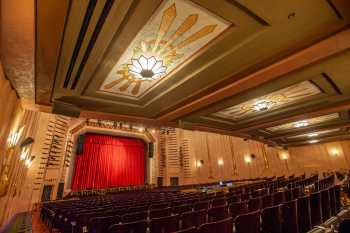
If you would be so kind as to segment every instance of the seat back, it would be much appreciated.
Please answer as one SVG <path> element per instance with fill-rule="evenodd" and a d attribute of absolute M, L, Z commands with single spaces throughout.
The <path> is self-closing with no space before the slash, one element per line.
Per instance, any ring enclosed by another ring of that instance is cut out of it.
<path fill-rule="evenodd" d="M 206 223 L 202 225 L 198 228 L 198 232 L 201 233 L 233 233 L 233 219 L 230 217 L 222 220 L 209 223 Z"/>
<path fill-rule="evenodd" d="M 186 205 L 175 206 L 173 207 L 172 212 L 175 214 L 181 214 L 185 212 L 192 211 L 192 205 L 190 204 L 184 204 Z"/>
<path fill-rule="evenodd" d="M 209 201 L 201 201 L 194 204 L 194 210 L 203 210 L 203 209 L 207 210 L 209 207 Z"/>
<path fill-rule="evenodd" d="M 147 220 L 148 214 L 148 212 L 146 211 L 141 211 L 143 212 L 138 212 L 126 214 L 122 216 L 122 219 L 121 219 L 123 223 L 130 222 L 140 221 L 143 220 Z"/>
<path fill-rule="evenodd" d="M 283 204 L 281 203 L 285 202 L 285 193 L 283 192 L 276 192 L 274 193 L 273 194 L 273 204 L 276 205 Z"/>
<path fill-rule="evenodd" d="M 262 208 L 262 199 L 259 197 L 255 198 L 251 198 L 248 202 L 248 208 L 250 212 L 252 212 L 258 210 Z"/>
<path fill-rule="evenodd" d="M 261 214 L 262 224 L 262 233 L 282 233 L 282 225 L 283 221 L 282 214 L 282 210 L 281 205 L 277 205 L 277 206 L 268 207 L 262 210 Z"/>
<path fill-rule="evenodd" d="M 282 215 L 283 221 L 282 228 L 282 232 L 287 233 L 299 233 L 298 213 L 298 207 L 297 200 L 294 200 L 287 202 L 282 205 Z"/>
<path fill-rule="evenodd" d="M 320 192 L 317 192 L 310 194 L 310 198 L 311 216 L 311 220 L 312 226 L 320 225 L 322 222 L 322 213 L 321 198 L 321 194 Z"/>
<path fill-rule="evenodd" d="M 197 227 L 206 222 L 207 222 L 207 211 L 205 210 L 200 210 L 196 211 L 191 211 L 183 213 L 180 217 L 181 221 L 181 228 L 184 229 L 195 226 L 196 227 Z"/>
<path fill-rule="evenodd" d="M 346 219 L 342 221 L 339 226 L 338 233 L 346 233 L 350 232 L 350 219 Z"/>
<path fill-rule="evenodd" d="M 248 213 L 248 206 L 247 202 L 234 202 L 229 205 L 229 209 L 231 217 L 234 219 L 239 215 L 241 215 L 247 213 Z"/>
<path fill-rule="evenodd" d="M 252 212 L 246 214 L 240 215 L 235 219 L 235 229 L 236 229 L 235 233 L 260 233 L 260 210 Z"/>
<path fill-rule="evenodd" d="M 143 221 L 129 222 L 131 223 L 115 224 L 110 226 L 108 230 L 108 233 L 147 233 L 147 230 L 148 224 L 146 220 L 141 220 Z"/>
<path fill-rule="evenodd" d="M 196 227 L 192 227 L 185 229 L 174 232 L 171 233 L 197 233 L 198 231 Z"/>
<path fill-rule="evenodd" d="M 89 232 L 96 233 L 103 233 L 107 231 L 109 226 L 114 224 L 118 224 L 119 223 L 121 219 L 119 215 L 114 215 L 116 216 L 111 216 L 97 217 L 91 218 L 88 225 Z"/>
<path fill-rule="evenodd" d="M 262 208 L 266 208 L 272 206 L 273 206 L 273 196 L 271 195 L 266 195 L 262 197 Z"/>
<path fill-rule="evenodd" d="M 155 233 L 166 233 L 173 232 L 179 230 L 179 215 L 172 215 L 174 216 L 169 216 L 158 218 L 151 219 L 150 226 L 150 232 Z"/>
<path fill-rule="evenodd" d="M 152 218 L 158 218 L 168 216 L 172 215 L 171 214 L 172 210 L 170 207 L 166 207 L 168 208 L 160 209 L 151 210 L 149 215 L 151 219 Z"/>
<path fill-rule="evenodd" d="M 302 233 L 309 231 L 312 227 L 311 222 L 311 212 L 310 201 L 309 196 L 306 196 L 298 198 L 298 216 L 299 228 L 299 232 Z"/>
<path fill-rule="evenodd" d="M 227 204 L 226 198 L 216 198 L 211 201 L 211 206 L 213 207 L 225 205 Z"/>
<path fill-rule="evenodd" d="M 325 189 L 321 191 L 321 198 L 322 216 L 322 221 L 324 222 L 331 217 L 331 211 L 330 198 L 330 194 L 329 189 Z"/>
<path fill-rule="evenodd" d="M 223 206 L 218 206 L 208 209 L 208 220 L 209 222 L 216 221 L 224 219 L 228 217 L 228 206 L 226 205 L 221 205 Z"/>

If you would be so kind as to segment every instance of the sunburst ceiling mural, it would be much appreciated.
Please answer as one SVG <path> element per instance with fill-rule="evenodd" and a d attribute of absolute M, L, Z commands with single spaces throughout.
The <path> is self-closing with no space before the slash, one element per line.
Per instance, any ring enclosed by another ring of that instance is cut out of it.
<path fill-rule="evenodd" d="M 292 139 L 307 138 L 313 138 L 324 135 L 331 133 L 332 133 L 336 132 L 340 130 L 339 128 L 335 129 L 324 130 L 308 133 L 288 137 L 288 139 Z"/>
<path fill-rule="evenodd" d="M 282 89 L 260 97 L 239 104 L 225 109 L 215 113 L 213 115 L 217 117 L 225 118 L 233 120 L 239 120 L 244 118 L 249 117 L 259 112 L 278 109 L 297 102 L 320 93 L 322 92 L 315 85 L 308 81 L 305 81 Z"/>
<path fill-rule="evenodd" d="M 100 88 L 101 91 L 137 98 L 143 95 L 162 81 L 166 80 L 174 70 L 194 55 L 201 49 L 221 34 L 226 29 L 232 24 L 215 15 L 200 6 L 195 4 L 190 1 L 178 0 L 169 0 L 163 2 L 151 18 L 138 34 L 116 64 Z"/>
<path fill-rule="evenodd" d="M 332 114 L 326 115 L 318 117 L 302 120 L 288 123 L 281 125 L 268 128 L 266 129 L 269 131 L 273 131 L 271 132 L 286 130 L 294 128 L 301 128 L 318 124 L 334 120 L 339 118 L 339 114 L 338 113 L 334 113 Z"/>

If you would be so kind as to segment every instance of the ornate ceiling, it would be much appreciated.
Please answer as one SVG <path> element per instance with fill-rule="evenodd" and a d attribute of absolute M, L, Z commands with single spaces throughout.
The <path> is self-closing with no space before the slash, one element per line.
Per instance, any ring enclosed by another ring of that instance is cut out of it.
<path fill-rule="evenodd" d="M 35 102 L 40 105 L 51 106 L 55 113 L 92 118 L 132 121 L 154 126 L 168 126 L 230 134 L 262 141 L 271 145 L 296 146 L 310 143 L 309 133 L 317 134 L 317 142 L 348 139 L 350 99 L 350 83 L 347 77 L 350 72 L 350 2 L 346 0 L 288 0 L 282 1 L 268 0 L 264 1 L 244 0 L 151 0 L 143 1 L 131 0 L 115 1 L 111 0 L 57 1 L 38 0 L 36 6 L 36 53 Z M 303 127 L 294 127 L 297 122 Z"/>

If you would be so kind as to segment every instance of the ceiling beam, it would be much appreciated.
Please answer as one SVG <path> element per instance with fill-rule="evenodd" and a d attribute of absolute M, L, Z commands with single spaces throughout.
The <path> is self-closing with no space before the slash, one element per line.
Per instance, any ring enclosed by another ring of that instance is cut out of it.
<path fill-rule="evenodd" d="M 340 122 L 342 123 L 337 122 L 335 123 L 330 124 L 315 126 L 317 127 L 306 127 L 301 129 L 303 130 L 298 130 L 275 135 L 270 137 L 266 137 L 266 139 L 268 139 L 273 140 L 282 138 L 287 137 L 295 136 L 308 133 L 312 133 L 317 132 L 323 130 L 327 130 L 339 128 L 350 127 L 350 122 Z"/>
<path fill-rule="evenodd" d="M 248 126 L 243 127 L 233 131 L 237 133 L 252 131 L 261 128 L 265 128 L 273 126 L 279 125 L 290 122 L 297 121 L 320 116 L 343 111 L 350 109 L 350 100 L 348 100 L 337 104 L 335 104 L 324 106 L 321 107 L 316 110 L 313 109 L 307 112 L 300 114 L 291 115 L 287 117 L 285 117 L 281 119 L 277 116 L 276 117 L 272 117 L 256 124 L 252 124 Z"/>
<path fill-rule="evenodd" d="M 315 44 L 282 60 L 271 65 L 252 74 L 242 78 L 220 89 L 198 99 L 190 103 L 184 105 L 170 112 L 164 114 L 158 117 L 156 121 L 166 122 L 178 119 L 193 112 L 231 96 L 236 95 L 244 91 L 254 88 L 267 82 L 278 78 L 288 73 L 312 64 L 350 48 L 350 29 L 348 28 Z"/>

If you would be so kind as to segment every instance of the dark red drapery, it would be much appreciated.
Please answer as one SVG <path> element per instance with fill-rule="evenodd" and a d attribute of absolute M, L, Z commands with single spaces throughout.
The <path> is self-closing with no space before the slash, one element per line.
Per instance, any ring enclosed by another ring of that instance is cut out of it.
<path fill-rule="evenodd" d="M 74 191 L 93 188 L 103 188 L 133 185 L 139 185 L 144 183 L 145 159 L 145 146 L 142 140 L 105 135 L 93 134 L 86 134 L 83 146 L 83 153 L 76 156 L 74 177 L 73 179 L 72 190 Z"/>

